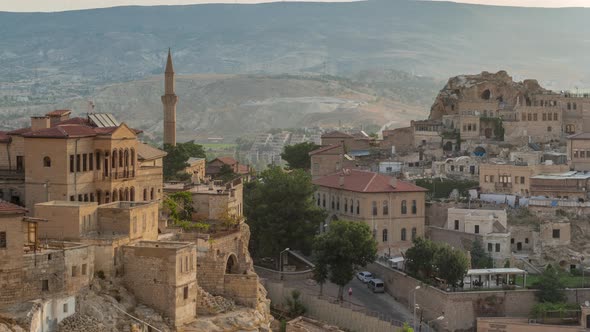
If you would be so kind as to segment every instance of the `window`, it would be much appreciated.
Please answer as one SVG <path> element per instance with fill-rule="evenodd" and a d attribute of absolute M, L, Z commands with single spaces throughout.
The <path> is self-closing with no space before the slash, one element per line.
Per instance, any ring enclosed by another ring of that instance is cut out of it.
<path fill-rule="evenodd" d="M 88 194 L 84 194 L 84 202 L 88 202 L 89 198 Z"/>
<path fill-rule="evenodd" d="M 525 238 L 525 244 L 528 244 L 529 243 L 529 239 L 527 238 Z"/>
<path fill-rule="evenodd" d="M 78 267 L 76 266 L 72 266 L 71 271 L 71 276 L 73 277 L 77 277 L 78 275 Z"/>
<path fill-rule="evenodd" d="M 98 170 L 102 169 L 101 168 L 100 153 L 98 152 L 96 152 L 96 169 Z"/>
<path fill-rule="evenodd" d="M 76 155 L 76 171 L 79 172 L 81 171 L 81 155 L 77 154 L 79 155 Z"/>
<path fill-rule="evenodd" d="M 45 280 L 42 280 L 42 285 L 41 290 L 44 291 L 49 291 L 49 282 L 46 278 Z"/>
<path fill-rule="evenodd" d="M 68 313 L 68 303 L 64 303 L 63 306 L 63 313 Z"/>
<path fill-rule="evenodd" d="M 547 132 L 551 132 L 552 131 L 552 127 L 550 126 L 547 127 Z"/>
<path fill-rule="evenodd" d="M 407 205 L 406 200 L 402 200 L 401 205 L 401 214 L 407 214 Z"/>
<path fill-rule="evenodd" d="M 95 154 L 91 153 L 89 154 L 88 155 L 88 166 L 89 166 L 88 170 L 92 171 L 94 168 L 94 155 Z"/>
<path fill-rule="evenodd" d="M 474 228 L 474 232 L 475 234 L 479 234 L 479 225 L 475 225 Z"/>
<path fill-rule="evenodd" d="M 87 170 L 88 155 L 87 154 L 83 154 L 82 157 L 82 171 L 87 171 Z"/>
<path fill-rule="evenodd" d="M 542 121 L 546 121 L 547 119 L 547 115 L 548 114 L 544 113 L 542 115 Z"/>
<path fill-rule="evenodd" d="M 352 214 L 354 212 L 354 208 L 353 206 L 354 204 L 352 198 L 350 201 L 350 213 Z"/>
<path fill-rule="evenodd" d="M 520 178 L 520 184 L 525 184 L 525 178 L 526 177 L 522 176 Z"/>
<path fill-rule="evenodd" d="M 23 171 L 24 169 L 24 156 L 16 156 L 16 170 L 19 171 Z"/>
<path fill-rule="evenodd" d="M 385 228 L 382 232 L 382 240 L 383 242 L 387 242 L 388 240 L 388 230 L 386 229 Z"/>
<path fill-rule="evenodd" d="M 372 214 L 373 216 L 377 216 L 378 213 L 377 208 L 377 203 L 376 201 L 372 201 Z"/>
<path fill-rule="evenodd" d="M 7 243 L 6 232 L 0 232 L 0 248 L 7 248 Z"/>
<path fill-rule="evenodd" d="M 494 180 L 494 175 L 490 175 L 490 182 L 492 182 L 493 184 Z"/>
<path fill-rule="evenodd" d="M 492 243 L 488 243 L 488 251 L 491 252 L 493 251 L 493 244 Z"/>
<path fill-rule="evenodd" d="M 552 121 L 552 113 L 548 113 L 547 116 L 548 121 Z"/>
<path fill-rule="evenodd" d="M 558 121 L 558 113 L 554 113 L 553 119 L 554 121 Z"/>
<path fill-rule="evenodd" d="M 318 192 L 317 199 L 317 206 L 319 207 L 321 204 L 321 196 Z M 144 188 L 143 195 L 143 199 L 145 202 L 147 194 L 147 193 L 145 189 Z"/>
<path fill-rule="evenodd" d="M 538 121 L 538 117 L 537 113 L 534 113 L 533 115 L 533 119 L 534 121 Z"/>
<path fill-rule="evenodd" d="M 70 201 L 75 201 L 75 196 L 73 195 L 70 196 Z"/>
<path fill-rule="evenodd" d="M 94 202 L 94 193 L 90 193 L 90 202 Z"/>
<path fill-rule="evenodd" d="M 533 114 L 529 113 L 527 115 L 527 121 L 532 121 L 532 115 Z"/>
<path fill-rule="evenodd" d="M 337 197 L 336 204 L 336 210 L 339 211 L 340 211 L 340 197 Z"/>
<path fill-rule="evenodd" d="M 585 153 L 586 155 L 585 151 L 579 151 L 579 157 L 582 158 L 586 158 Z"/>
<path fill-rule="evenodd" d="M 490 176 L 486 175 L 484 177 L 484 182 L 489 183 L 487 182 L 491 182 L 489 181 L 489 177 Z"/>
<path fill-rule="evenodd" d="M 417 202 L 416 200 L 412 200 L 412 214 L 417 214 Z"/>
<path fill-rule="evenodd" d="M 402 228 L 401 233 L 401 241 L 406 241 L 406 229 L 404 228 Z"/>
<path fill-rule="evenodd" d="M 331 209 L 334 210 L 335 208 L 335 201 L 334 196 L 331 196 Z"/>
<path fill-rule="evenodd" d="M 382 210 L 383 215 L 388 215 L 388 202 L 389 201 L 385 200 L 381 203 L 383 203 Z"/>
<path fill-rule="evenodd" d="M 150 196 L 151 198 L 149 199 L 154 200 L 154 195 L 155 197 L 154 192 L 154 188 L 151 188 Z"/>
<path fill-rule="evenodd" d="M 496 243 L 495 246 L 495 252 L 500 252 L 500 243 Z"/>
<path fill-rule="evenodd" d="M 515 243 L 515 239 L 513 238 L 511 238 L 511 244 L 514 244 Z"/>
<path fill-rule="evenodd" d="M 454 220 L 454 228 L 455 230 L 459 230 L 459 220 Z"/>
<path fill-rule="evenodd" d="M 82 275 L 87 275 L 87 264 L 83 264 L 82 267 Z"/>
<path fill-rule="evenodd" d="M 554 229 L 552 233 L 552 237 L 555 239 L 559 239 L 560 237 L 560 230 L 558 229 Z"/>
<path fill-rule="evenodd" d="M 357 200 L 356 210 L 356 214 L 359 215 L 360 213 L 360 202 L 361 201 Z"/>
<path fill-rule="evenodd" d="M 183 289 L 183 297 L 184 299 L 188 299 L 189 291 L 188 285 L 187 287 L 186 285 Z"/>
<path fill-rule="evenodd" d="M 345 198 L 344 201 L 344 211 L 345 213 L 348 212 L 348 199 Z"/>
<path fill-rule="evenodd" d="M 417 230 L 414 226 L 411 231 L 411 238 L 413 242 L 416 238 L 417 234 Z"/>
<path fill-rule="evenodd" d="M 43 158 L 43 166 L 46 167 L 51 167 L 51 158 L 47 156 Z"/>
<path fill-rule="evenodd" d="M 526 113 L 522 113 L 521 116 L 522 114 L 522 121 L 526 121 L 527 120 L 526 115 Z"/>
<path fill-rule="evenodd" d="M 75 170 L 74 155 L 70 155 L 69 158 L 70 159 L 69 162 L 70 171 L 72 174 Z"/>

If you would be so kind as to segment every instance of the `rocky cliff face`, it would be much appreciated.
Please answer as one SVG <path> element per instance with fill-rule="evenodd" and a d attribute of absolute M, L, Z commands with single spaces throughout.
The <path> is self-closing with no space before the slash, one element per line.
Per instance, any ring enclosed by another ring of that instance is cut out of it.
<path fill-rule="evenodd" d="M 436 120 L 440 119 L 445 115 L 458 114 L 461 102 L 472 103 L 495 103 L 499 104 L 503 103 L 507 107 L 513 106 L 520 102 L 525 103 L 532 95 L 548 91 L 541 87 L 536 80 L 525 80 L 522 82 L 514 82 L 511 76 L 505 71 L 500 71 L 496 73 L 485 72 L 475 75 L 461 75 L 450 78 L 445 86 L 438 94 L 431 108 L 429 119 Z"/>

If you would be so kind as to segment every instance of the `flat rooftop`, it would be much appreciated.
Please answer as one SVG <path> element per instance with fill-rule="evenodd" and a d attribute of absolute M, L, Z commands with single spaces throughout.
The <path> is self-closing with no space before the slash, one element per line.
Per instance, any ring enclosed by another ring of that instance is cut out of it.
<path fill-rule="evenodd" d="M 192 245 L 192 243 L 190 242 L 167 241 L 141 241 L 133 245 L 130 246 L 133 247 L 155 248 L 174 249 L 179 249 L 187 247 Z"/>
<path fill-rule="evenodd" d="M 568 172 L 552 174 L 542 174 L 531 177 L 531 179 L 538 179 L 559 180 L 565 180 L 569 179 L 582 180 L 590 179 L 590 172 L 583 172 L 572 171 Z"/>
<path fill-rule="evenodd" d="M 98 205 L 98 203 L 96 202 L 86 202 L 74 201 L 54 200 L 56 201 L 52 201 L 40 203 L 36 203 L 35 205 L 44 206 L 51 206 L 70 207 L 81 207 L 85 206 Z"/>
<path fill-rule="evenodd" d="M 101 209 L 130 209 L 143 206 L 147 206 L 152 204 L 156 204 L 156 202 L 146 202 L 126 201 L 118 201 L 110 203 L 104 204 L 103 204 L 98 207 Z"/>
<path fill-rule="evenodd" d="M 228 184 L 213 183 L 205 184 L 197 184 L 187 185 L 184 183 L 164 183 L 164 190 L 177 191 L 187 191 L 192 193 L 207 194 L 222 194 L 227 192 L 227 190 L 232 188 L 230 184 L 228 189 Z"/>
<path fill-rule="evenodd" d="M 493 268 L 489 269 L 469 269 L 467 273 L 467 275 L 485 275 L 506 274 L 524 274 L 528 273 L 524 270 L 516 268 Z"/>

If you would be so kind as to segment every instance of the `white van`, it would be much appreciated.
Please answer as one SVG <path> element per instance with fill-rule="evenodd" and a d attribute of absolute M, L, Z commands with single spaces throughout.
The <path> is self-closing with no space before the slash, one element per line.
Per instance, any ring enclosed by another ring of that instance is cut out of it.
<path fill-rule="evenodd" d="M 385 291 L 384 282 L 380 279 L 371 279 L 368 283 L 368 288 L 374 292 L 375 293 L 384 293 Z"/>

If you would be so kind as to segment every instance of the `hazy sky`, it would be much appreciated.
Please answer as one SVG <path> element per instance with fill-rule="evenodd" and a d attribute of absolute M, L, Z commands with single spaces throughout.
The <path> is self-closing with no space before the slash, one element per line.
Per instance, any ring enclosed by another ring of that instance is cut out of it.
<path fill-rule="evenodd" d="M 277 0 L 0 0 L 0 11 L 23 11 L 27 12 L 36 11 L 58 11 L 104 7 L 108 7 L 126 5 L 174 5 L 187 4 L 210 3 L 253 3 L 272 2 Z M 458 0 L 455 2 L 460 2 L 480 4 L 489 4 L 511 6 L 559 7 L 590 7 L 590 0 Z M 288 0 L 292 1 L 338 2 L 357 0 Z M 435 1 L 444 1 L 442 0 L 432 0 Z"/>

